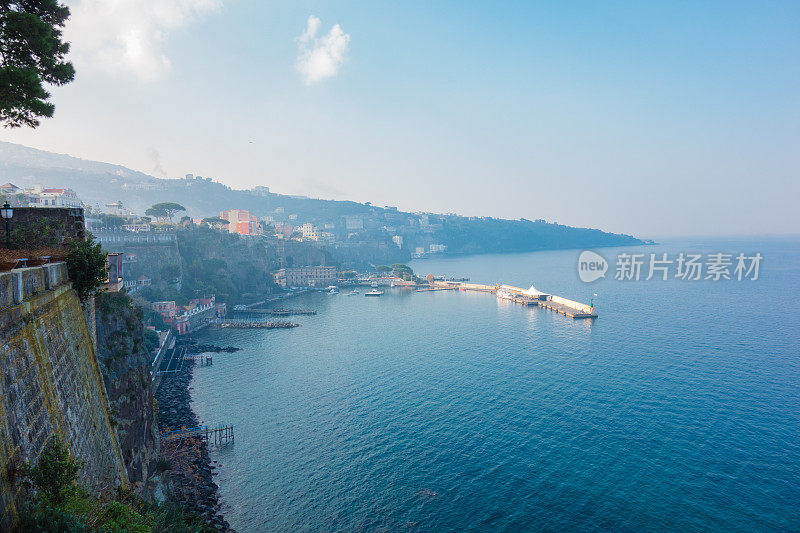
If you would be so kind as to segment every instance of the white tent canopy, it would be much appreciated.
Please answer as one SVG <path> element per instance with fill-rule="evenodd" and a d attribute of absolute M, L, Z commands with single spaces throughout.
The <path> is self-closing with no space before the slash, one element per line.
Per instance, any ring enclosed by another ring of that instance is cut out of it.
<path fill-rule="evenodd" d="M 538 296 L 545 293 L 538 291 L 532 284 L 529 289 L 526 291 L 524 291 L 525 294 L 531 296 Z"/>

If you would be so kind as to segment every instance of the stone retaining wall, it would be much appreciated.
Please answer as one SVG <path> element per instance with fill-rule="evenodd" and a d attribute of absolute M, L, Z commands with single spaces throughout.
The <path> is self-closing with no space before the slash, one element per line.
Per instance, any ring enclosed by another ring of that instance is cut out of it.
<path fill-rule="evenodd" d="M 57 263 L 0 274 L 0 531 L 8 530 L 17 518 L 20 501 L 19 467 L 26 461 L 37 458 L 47 441 L 56 435 L 68 444 L 71 452 L 85 463 L 80 474 L 80 482 L 95 492 L 109 491 L 128 481 L 121 451 L 108 412 L 108 399 L 82 308 L 75 292 L 68 283 L 65 264 Z"/>

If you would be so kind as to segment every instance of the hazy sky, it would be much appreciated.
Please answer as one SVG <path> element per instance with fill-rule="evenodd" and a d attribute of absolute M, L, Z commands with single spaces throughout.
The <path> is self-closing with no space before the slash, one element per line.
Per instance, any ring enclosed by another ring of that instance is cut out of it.
<path fill-rule="evenodd" d="M 0 130 L 1 139 L 90 159 L 122 164 L 164 178 L 190 173 L 211 176 L 237 189 L 267 184 L 276 192 L 395 205 L 403 209 L 548 220 L 645 236 L 696 234 L 797 233 L 800 166 L 800 2 L 631 2 L 324 1 L 204 0 L 73 0 L 69 32 L 77 74 L 75 83 L 52 90 L 57 114 L 36 130 Z"/>

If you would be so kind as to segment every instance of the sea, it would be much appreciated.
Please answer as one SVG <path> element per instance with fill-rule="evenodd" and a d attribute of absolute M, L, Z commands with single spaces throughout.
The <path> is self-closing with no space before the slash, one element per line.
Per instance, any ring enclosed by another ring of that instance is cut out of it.
<path fill-rule="evenodd" d="M 194 368 L 192 408 L 206 425 L 234 424 L 235 443 L 211 449 L 227 520 L 237 531 L 406 531 L 800 531 L 800 237 L 661 239 L 657 245 L 593 250 L 608 261 L 606 276 L 588 284 L 578 277 L 579 250 L 434 258 L 411 262 L 416 273 L 470 278 L 473 282 L 528 287 L 595 305 L 599 318 L 579 320 L 534 307 L 523 307 L 481 292 L 423 292 L 394 288 L 378 299 L 348 294 L 312 293 L 288 300 L 281 305 L 317 310 L 317 315 L 291 317 L 302 326 L 288 330 L 205 330 L 195 337 L 200 342 L 241 348 L 239 352 L 215 354 L 212 366 Z M 681 279 L 674 263 L 648 280 L 650 257 L 675 261 L 680 254 L 699 254 L 704 262 L 718 253 L 731 256 L 730 279 Z M 761 255 L 758 274 L 735 279 L 737 254 Z M 615 279 L 628 254 L 643 260 L 640 279 Z"/>

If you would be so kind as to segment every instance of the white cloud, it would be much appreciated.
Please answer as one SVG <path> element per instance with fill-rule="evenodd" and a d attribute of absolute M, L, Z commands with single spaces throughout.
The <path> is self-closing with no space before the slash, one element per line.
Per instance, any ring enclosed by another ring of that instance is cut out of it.
<path fill-rule="evenodd" d="M 141 81 L 153 81 L 171 68 L 171 62 L 164 51 L 171 31 L 185 27 L 202 15 L 220 8 L 224 0 L 72 0 L 67 2 L 72 14 L 65 30 L 66 39 L 71 42 L 71 56 L 79 73 L 85 68 L 94 68 L 109 71 L 121 71 L 131 74 Z"/>
<path fill-rule="evenodd" d="M 334 25 L 327 34 L 318 38 L 317 33 L 321 23 L 320 19 L 312 15 L 308 19 L 306 29 L 298 39 L 299 47 L 299 52 L 296 64 L 296 69 L 302 76 L 304 83 L 310 85 L 331 77 L 336 76 L 343 61 L 349 45 L 350 35 L 343 32 L 339 24 Z"/>

